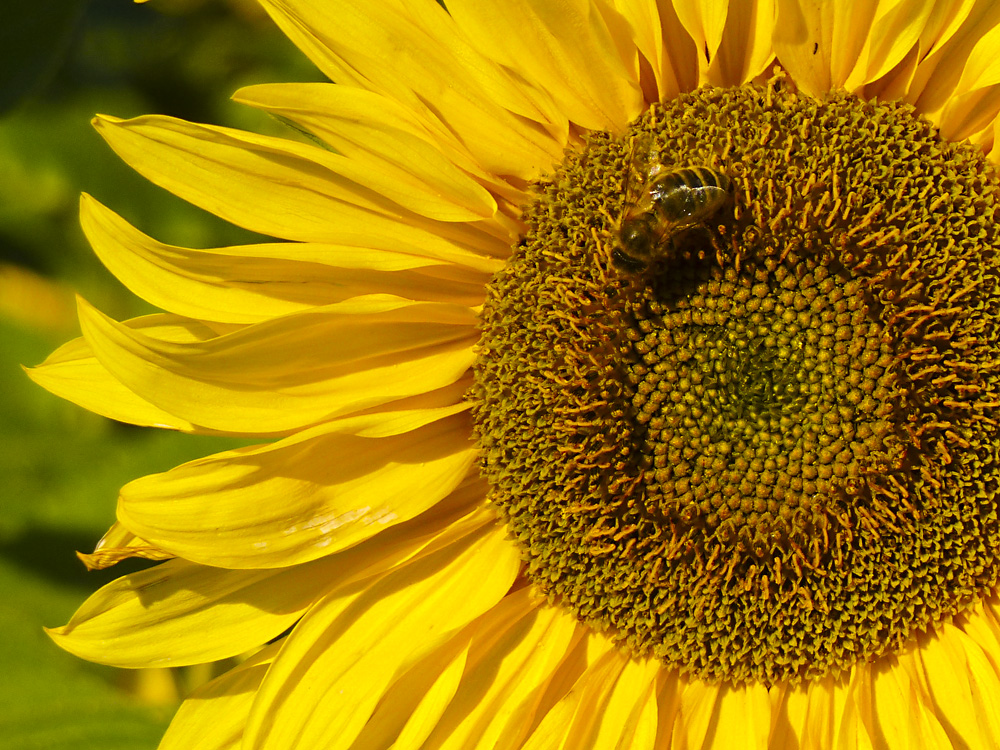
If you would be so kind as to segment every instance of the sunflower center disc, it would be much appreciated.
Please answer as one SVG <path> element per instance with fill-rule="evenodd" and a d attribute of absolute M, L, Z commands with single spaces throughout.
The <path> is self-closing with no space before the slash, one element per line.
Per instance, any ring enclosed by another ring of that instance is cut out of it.
<path fill-rule="evenodd" d="M 796 94 L 777 78 L 767 86 L 700 90 L 648 111 L 621 137 L 596 132 L 543 183 L 526 214 L 530 229 L 509 263 L 490 284 L 472 398 L 490 496 L 523 550 L 531 580 L 559 604 L 638 655 L 652 655 L 701 679 L 774 683 L 835 674 L 902 645 L 918 631 L 965 611 L 997 583 L 1000 353 L 996 174 L 978 150 L 945 142 L 905 104 L 864 102 L 843 93 L 821 101 Z M 731 177 L 733 197 L 706 220 L 670 236 L 667 250 L 644 270 L 624 272 L 611 263 L 638 142 L 651 142 L 663 167 L 706 166 Z"/>

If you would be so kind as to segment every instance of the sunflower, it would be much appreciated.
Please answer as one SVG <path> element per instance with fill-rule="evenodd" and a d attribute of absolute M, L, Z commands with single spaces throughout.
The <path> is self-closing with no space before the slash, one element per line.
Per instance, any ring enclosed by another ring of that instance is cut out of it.
<path fill-rule="evenodd" d="M 261 444 L 209 456 L 124 486 L 115 524 L 86 561 L 99 568 L 136 555 L 163 562 L 105 586 L 50 636 L 82 658 L 124 667 L 176 666 L 247 656 L 184 701 L 160 748 L 597 748 L 1000 748 L 1000 518 L 1000 243 L 998 161 L 1000 5 L 988 1 L 837 2 L 451 1 L 260 0 L 274 20 L 333 83 L 250 86 L 235 97 L 293 124 L 315 141 L 278 139 L 158 116 L 94 121 L 114 151 L 151 181 L 229 221 L 281 241 L 205 250 L 162 245 L 85 195 L 81 223 L 99 258 L 129 289 L 167 312 L 118 323 L 81 301 L 82 337 L 58 349 L 31 377 L 53 392 L 114 420 L 181 431 L 257 437 Z"/>

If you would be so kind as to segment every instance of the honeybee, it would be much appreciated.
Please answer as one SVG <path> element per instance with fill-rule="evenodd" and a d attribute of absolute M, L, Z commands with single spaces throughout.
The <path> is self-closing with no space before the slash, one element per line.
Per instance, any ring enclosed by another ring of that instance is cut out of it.
<path fill-rule="evenodd" d="M 618 242 L 612 253 L 612 263 L 621 270 L 633 274 L 643 273 L 655 260 L 669 258 L 674 246 L 674 237 L 682 231 L 703 223 L 723 206 L 731 194 L 732 184 L 727 174 L 705 166 L 689 166 L 667 170 L 657 158 L 650 138 L 639 138 L 634 143 L 626 181 L 624 203 L 616 234 Z"/>

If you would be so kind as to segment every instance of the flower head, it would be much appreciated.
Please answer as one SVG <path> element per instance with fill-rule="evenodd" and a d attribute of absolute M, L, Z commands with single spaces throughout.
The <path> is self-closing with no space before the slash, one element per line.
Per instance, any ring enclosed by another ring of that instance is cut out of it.
<path fill-rule="evenodd" d="M 53 638 L 80 656 L 120 666 L 184 665 L 253 652 L 242 665 L 202 688 L 182 706 L 161 748 L 720 748 L 988 746 L 1000 735 L 1000 626 L 997 481 L 1000 241 L 994 135 L 1000 104 L 991 75 L 1000 15 L 990 4 L 894 3 L 860 12 L 846 3 L 583 3 L 389 2 L 262 0 L 265 9 L 335 83 L 244 88 L 236 99 L 292 121 L 324 143 L 322 147 L 163 118 L 97 119 L 97 127 L 116 151 L 151 180 L 233 222 L 283 241 L 204 251 L 161 245 L 87 197 L 82 222 L 98 255 L 127 286 L 168 312 L 119 324 L 81 302 L 82 335 L 32 372 L 45 387 L 114 419 L 187 431 L 256 436 L 270 442 L 205 458 L 123 487 L 117 523 L 87 561 L 100 567 L 135 554 L 166 561 L 99 590 Z"/>

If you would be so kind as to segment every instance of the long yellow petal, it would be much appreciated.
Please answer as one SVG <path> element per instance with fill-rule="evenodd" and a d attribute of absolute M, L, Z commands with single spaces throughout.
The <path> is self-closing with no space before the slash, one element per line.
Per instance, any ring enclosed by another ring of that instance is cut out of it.
<path fill-rule="evenodd" d="M 518 551 L 506 538 L 506 529 L 498 526 L 473 535 L 437 553 L 386 575 L 376 585 L 356 595 L 331 596 L 315 605 L 290 634 L 262 684 L 243 740 L 246 750 L 273 748 L 347 748 L 354 741 L 401 667 L 411 664 L 444 643 L 457 631 L 496 604 L 507 593 L 521 566 Z"/>
<path fill-rule="evenodd" d="M 602 14 L 591 0 L 510 0 L 500 5 L 469 0 L 456 0 L 448 4 L 448 10 L 458 26 L 476 47 L 498 63 L 519 73 L 549 93 L 569 119 L 579 126 L 590 129 L 621 130 L 642 110 L 642 96 L 634 72 L 628 69 L 614 41 L 614 23 L 624 25 L 624 20 L 612 13 Z"/>
<path fill-rule="evenodd" d="M 422 191 L 445 198 L 468 211 L 473 217 L 488 218 L 496 212 L 497 205 L 487 190 L 444 155 L 438 142 L 420 129 L 407 110 L 393 100 L 373 93 L 327 83 L 302 83 L 298 84 L 273 84 L 240 90 L 234 97 L 236 101 L 265 109 L 300 125 L 347 157 L 361 170 L 382 173 L 387 180 L 400 182 L 391 189 L 409 189 L 412 184 L 420 185 Z M 475 166 L 471 159 L 466 158 L 464 166 Z"/>
<path fill-rule="evenodd" d="M 356 296 L 379 294 L 407 299 L 473 306 L 481 303 L 487 275 L 410 253 L 307 243 L 287 243 L 203 250 L 188 249 L 158 243 L 129 225 L 125 220 L 85 195 L 81 205 L 81 223 L 90 243 L 106 267 L 134 293 L 153 304 L 174 313 L 196 319 L 247 324 L 337 303 Z"/>
<path fill-rule="evenodd" d="M 554 607 L 542 605 L 537 595 L 526 588 L 512 594 L 477 623 L 473 633 L 469 667 L 457 693 L 427 741 L 426 750 L 463 750 L 468 747 L 495 750 L 516 750 L 521 748 L 531 727 L 550 706 L 543 703 L 562 664 L 581 638 L 582 629 L 571 615 Z"/>
<path fill-rule="evenodd" d="M 252 435 L 271 435 L 296 429 L 454 383 L 471 367 L 476 334 L 474 313 L 468 308 L 433 303 L 377 304 L 370 313 L 337 306 L 286 316 L 200 342 L 178 343 L 147 335 L 112 320 L 81 301 L 81 328 L 98 361 L 131 391 L 163 410 L 209 428 Z"/>
<path fill-rule="evenodd" d="M 906 99 L 915 105 L 920 112 L 935 122 L 939 122 L 942 111 L 952 99 L 973 52 L 984 37 L 1000 25 L 1000 4 L 979 2 L 975 4 L 959 27 L 949 26 L 950 35 L 946 41 L 940 43 L 935 51 L 920 61 Z"/>
<path fill-rule="evenodd" d="M 373 164 L 370 159 L 351 158 L 307 144 L 216 126 L 197 124 L 162 116 L 144 116 L 129 120 L 101 116 L 94 120 L 95 127 L 122 158 L 170 191 L 217 214 L 236 205 L 243 209 L 270 201 L 278 205 L 268 208 L 272 213 L 280 207 L 290 211 L 307 200 L 317 209 L 319 200 L 346 200 L 382 214 L 395 215 L 405 208 L 419 216 L 446 222 L 477 220 L 492 217 L 497 205 L 483 189 L 455 172 L 450 180 L 406 172 L 401 165 Z M 321 213 L 290 216 L 303 224 L 308 216 L 322 217 Z M 263 183 L 271 189 L 263 191 Z"/>
<path fill-rule="evenodd" d="M 154 405 L 140 397 L 112 375 L 96 358 L 88 342 L 81 337 L 61 346 L 42 363 L 34 368 L 25 368 L 26 374 L 35 382 L 52 393 L 97 414 L 129 424 L 177 430 L 184 432 L 216 434 L 220 431 L 204 428 Z M 215 332 L 198 322 L 179 318 L 173 315 L 153 315 L 131 320 L 122 325 L 167 341 L 186 342 L 202 341 L 215 336 Z"/>
<path fill-rule="evenodd" d="M 88 597 L 66 625 L 46 631 L 60 647 L 87 660 L 126 668 L 178 666 L 208 662 L 235 656 L 262 645 L 288 629 L 323 594 L 344 589 L 365 578 L 378 575 L 403 561 L 438 553 L 441 548 L 493 523 L 494 512 L 480 507 L 470 510 L 468 506 L 454 508 L 448 513 L 430 514 L 384 532 L 377 541 L 308 563 L 283 569 L 231 570 L 203 566 L 178 559 L 115 580 Z"/>
<path fill-rule="evenodd" d="M 931 699 L 934 711 L 954 745 L 994 750 L 1000 749 L 1000 680 L 983 654 L 983 650 L 958 627 L 948 624 L 937 627 L 935 635 L 922 640 L 919 647 L 911 654 L 901 656 L 901 660 Z"/>
<path fill-rule="evenodd" d="M 470 440 L 471 426 L 468 415 L 454 412 L 468 408 L 461 403 L 453 407 L 398 415 L 408 419 L 396 435 L 374 436 L 359 435 L 351 420 L 335 421 L 267 446 L 230 451 L 190 462 L 168 472 L 134 480 L 120 491 L 119 520 L 137 535 L 185 559 L 221 567 L 264 568 L 294 565 L 344 549 L 428 510 L 452 492 L 467 475 L 479 452 Z M 396 416 L 390 413 L 379 417 L 388 423 Z"/>
<path fill-rule="evenodd" d="M 773 40 L 775 54 L 800 89 L 815 97 L 821 97 L 831 89 L 845 86 L 852 72 L 858 64 L 877 11 L 878 0 L 861 0 L 850 3 L 833 0 L 778 0 Z"/>
<path fill-rule="evenodd" d="M 761 74 L 773 60 L 772 37 L 776 11 L 775 0 L 755 0 L 751 2 L 730 2 L 720 43 L 708 67 L 707 79 L 710 84 L 721 86 L 739 86 Z"/>
<path fill-rule="evenodd" d="M 942 137 L 955 141 L 963 140 L 980 130 L 993 125 L 1000 110 L 1000 25 L 990 28 L 972 49 L 959 81 L 938 118 L 942 131 Z"/>
<path fill-rule="evenodd" d="M 344 238 L 399 231 L 393 228 L 397 223 L 466 243 L 470 249 L 492 254 L 510 251 L 495 247 L 509 241 L 506 231 L 492 218 L 480 221 L 478 216 L 411 184 L 383 184 L 384 180 L 376 180 L 346 157 L 314 146 L 217 126 L 201 125 L 161 116 L 145 116 L 126 121 L 101 115 L 94 120 L 94 126 L 121 158 L 150 181 L 232 223 L 273 237 L 308 242 L 341 243 Z"/>
<path fill-rule="evenodd" d="M 197 689 L 182 703 L 156 750 L 239 750 L 245 724 L 258 688 L 277 650 L 277 643 L 255 654 L 242 664 Z"/>
<path fill-rule="evenodd" d="M 878 4 L 872 24 L 857 64 L 843 83 L 844 87 L 852 91 L 858 90 L 866 83 L 880 78 L 901 62 L 917 46 L 934 10 L 935 0 L 883 0 Z"/>
<path fill-rule="evenodd" d="M 350 84 L 387 95 L 415 113 L 433 132 L 450 129 L 457 134 L 483 168 L 496 174 L 532 179 L 560 160 L 563 144 L 548 133 L 564 130 L 548 116 L 556 109 L 544 103 L 544 98 L 482 55 L 460 34 L 452 18 L 432 0 L 385 0 L 375 4 L 358 0 L 344 0 L 328 3 L 311 3 L 300 0 L 266 0 L 261 4 L 293 41 L 334 81 Z M 395 64 L 386 67 L 384 60 L 392 58 Z"/>
<path fill-rule="evenodd" d="M 698 52 L 699 86 L 711 82 L 709 72 L 712 62 L 716 57 L 722 41 L 730 5 L 730 0 L 692 0 L 673 3 L 678 19 L 692 39 Z"/>
<path fill-rule="evenodd" d="M 711 745 L 719 744 L 732 750 L 767 750 L 771 726 L 771 706 L 767 688 L 758 683 L 741 686 L 728 686 L 720 693 L 718 709 L 718 722 Z"/>
<path fill-rule="evenodd" d="M 441 179 L 432 173 L 439 166 L 456 181 L 472 179 L 489 190 L 496 191 L 516 204 L 527 203 L 528 194 L 497 175 L 482 168 L 452 131 L 432 132 L 408 109 L 392 98 L 368 90 L 326 83 L 283 83 L 255 85 L 238 90 L 232 98 L 237 102 L 259 108 L 295 123 L 347 156 L 363 155 L 371 149 L 392 161 L 398 160 L 422 173 L 429 172 L 428 180 Z"/>
<path fill-rule="evenodd" d="M 718 684 L 710 685 L 696 680 L 687 683 L 679 697 L 679 705 L 673 728 L 672 746 L 680 750 L 702 750 L 711 740 L 711 732 L 717 721 L 722 687 Z"/>
<path fill-rule="evenodd" d="M 605 722 L 623 721 L 625 716 L 605 716 L 612 694 L 626 662 L 626 658 L 605 641 L 607 650 L 594 661 L 567 694 L 546 716 L 524 745 L 524 750 L 594 750 L 613 746 L 608 744 L 598 745 L 599 733 Z M 605 736 L 603 741 L 617 741 L 618 737 L 610 738 Z"/>
<path fill-rule="evenodd" d="M 632 30 L 633 41 L 652 75 L 655 88 L 645 94 L 648 101 L 671 100 L 681 92 L 693 90 L 698 84 L 698 51 L 692 39 L 682 25 L 672 4 L 667 0 L 616 0 L 615 6 L 628 22 Z M 643 81 L 644 85 L 649 86 L 650 82 Z"/>
<path fill-rule="evenodd" d="M 872 679 L 860 684 L 857 696 L 861 720 L 878 748 L 888 750 L 954 750 L 952 745 L 939 721 L 934 715 L 928 699 L 900 665 L 896 657 L 885 657 L 877 668 L 872 668 Z"/>

